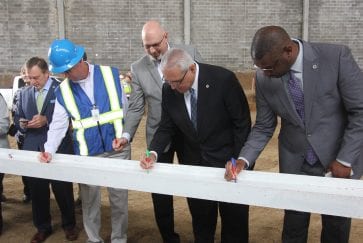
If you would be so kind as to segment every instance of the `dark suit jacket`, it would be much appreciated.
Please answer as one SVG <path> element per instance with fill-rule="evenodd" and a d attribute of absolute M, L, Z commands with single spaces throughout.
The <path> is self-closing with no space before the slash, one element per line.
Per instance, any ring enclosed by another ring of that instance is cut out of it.
<path fill-rule="evenodd" d="M 204 64 L 199 64 L 198 95 L 197 115 L 198 125 L 196 132 L 189 117 L 185 104 L 184 95 L 172 90 L 168 84 L 164 84 L 162 92 L 162 116 L 160 125 L 150 145 L 150 149 L 160 154 L 169 142 L 176 129 L 180 129 L 184 145 L 183 160 L 185 164 L 215 167 L 224 167 L 225 163 L 232 157 L 236 158 L 250 131 L 251 123 L 249 108 L 246 98 L 241 86 L 234 73 L 230 71 L 220 67 Z"/>
<path fill-rule="evenodd" d="M 15 113 L 14 121 L 16 125 L 21 131 L 25 133 L 25 137 L 24 141 L 23 150 L 36 151 L 44 151 L 44 144 L 47 140 L 47 136 L 48 126 L 44 126 L 40 128 L 34 129 L 30 129 L 22 130 L 19 125 L 19 118 L 25 118 L 31 120 L 34 115 L 38 114 L 36 103 L 35 92 L 35 88 L 32 86 L 28 86 L 21 90 L 19 95 Z M 49 124 L 51 123 L 54 109 L 55 101 L 55 97 L 54 90 L 58 87 L 59 83 L 54 79 L 52 79 L 52 83 L 49 89 L 45 98 L 41 113 L 39 114 L 46 116 Z M 68 131 L 62 143 L 57 152 L 61 153 L 72 154 L 73 150 L 72 142 L 70 134 L 69 135 Z"/>
<path fill-rule="evenodd" d="M 355 174 L 352 178 L 359 178 L 363 172 L 363 88 L 363 74 L 346 46 L 329 44 L 303 42 L 303 82 L 305 109 L 305 124 L 300 120 L 291 100 L 286 86 L 289 78 L 289 73 L 280 78 L 269 78 L 260 71 L 257 72 L 256 81 L 256 93 L 257 113 L 256 122 L 247 141 L 240 154 L 253 164 L 256 159 L 274 132 L 277 122 L 277 116 L 281 116 L 281 128 L 279 136 L 279 164 L 281 172 L 286 173 L 299 174 L 303 163 L 307 144 L 310 143 L 323 165 L 327 168 L 331 162 L 337 158 L 350 164 Z"/>

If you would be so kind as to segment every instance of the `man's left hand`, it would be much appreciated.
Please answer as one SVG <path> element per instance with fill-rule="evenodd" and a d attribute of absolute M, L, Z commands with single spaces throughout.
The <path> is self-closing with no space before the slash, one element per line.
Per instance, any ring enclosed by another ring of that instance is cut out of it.
<path fill-rule="evenodd" d="M 340 178 L 350 178 L 351 176 L 351 167 L 344 166 L 342 163 L 340 163 L 336 160 L 330 164 L 328 169 L 332 174 L 333 177 Z"/>
<path fill-rule="evenodd" d="M 44 126 L 48 123 L 47 118 L 48 117 L 38 114 L 34 116 L 33 116 L 32 120 L 29 121 L 27 125 L 27 128 L 40 128 Z"/>

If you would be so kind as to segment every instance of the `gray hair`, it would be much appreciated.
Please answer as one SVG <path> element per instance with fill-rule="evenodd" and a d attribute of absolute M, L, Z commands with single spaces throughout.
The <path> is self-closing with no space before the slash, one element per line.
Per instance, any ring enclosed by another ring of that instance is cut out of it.
<path fill-rule="evenodd" d="M 170 48 L 163 56 L 161 62 L 160 67 L 162 71 L 172 68 L 177 67 L 183 72 L 183 71 L 187 71 L 190 65 L 194 63 L 193 59 L 185 50 L 176 48 Z"/>

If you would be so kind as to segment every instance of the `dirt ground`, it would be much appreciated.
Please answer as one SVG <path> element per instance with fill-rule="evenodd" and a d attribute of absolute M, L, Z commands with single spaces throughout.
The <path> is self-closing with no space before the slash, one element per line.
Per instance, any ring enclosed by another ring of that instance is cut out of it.
<path fill-rule="evenodd" d="M 4 193 L 8 199 L 3 205 L 4 228 L 3 233 L 0 237 L 0 243 L 19 243 L 28 242 L 36 230 L 32 223 L 31 204 L 25 204 L 21 202 L 23 188 L 20 176 L 10 175 L 6 175 L 4 181 Z M 154 219 L 151 198 L 150 194 L 145 192 L 129 191 L 129 216 L 128 243 L 147 243 L 162 242 Z M 250 206 L 250 218 L 249 222 L 251 243 L 272 242 L 280 242 L 283 216 L 283 210 Z M 193 242 L 191 219 L 187 206 L 185 198 L 179 197 L 175 197 L 175 223 L 176 231 L 180 234 L 182 242 Z M 277 140 L 275 135 L 259 159 L 254 170 L 274 172 L 278 172 L 277 153 Z M 51 203 L 51 213 L 53 220 L 53 233 L 46 242 L 66 242 L 61 226 L 59 210 L 53 197 Z M 110 225 L 110 211 L 107 193 L 104 189 L 102 192 L 102 222 L 101 235 L 108 243 L 111 232 Z M 142 151 L 145 151 L 145 119 L 143 119 L 139 129 L 132 145 L 132 158 L 137 160 Z M 311 220 L 309 232 L 309 243 L 319 242 L 321 227 L 320 215 L 313 214 Z M 355 243 L 362 242 L 363 230 L 363 220 L 353 219 L 350 237 L 350 242 Z M 78 226 L 81 230 L 79 239 L 74 242 L 85 242 L 87 239 L 85 232 L 82 228 L 82 220 L 81 209 L 77 207 L 76 212 Z M 220 242 L 220 224 L 218 223 L 216 235 L 216 242 Z M 77 196 L 77 185 L 74 185 L 75 192 L 75 199 Z"/>

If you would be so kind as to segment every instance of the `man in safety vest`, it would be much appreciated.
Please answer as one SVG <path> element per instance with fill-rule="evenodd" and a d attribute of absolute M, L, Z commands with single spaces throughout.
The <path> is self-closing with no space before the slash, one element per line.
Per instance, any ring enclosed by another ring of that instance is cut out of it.
<path fill-rule="evenodd" d="M 113 139 L 122 137 L 123 117 L 127 108 L 127 99 L 123 92 L 119 78 L 119 71 L 115 68 L 107 66 L 92 65 L 83 60 L 84 48 L 66 39 L 60 40 L 54 40 L 49 49 L 48 56 L 50 64 L 50 71 L 54 73 L 63 73 L 66 78 L 60 85 L 56 93 L 56 100 L 53 119 L 48 132 L 48 139 L 44 146 L 45 152 L 40 153 L 39 158 L 40 162 L 50 162 L 59 144 L 67 129 L 69 117 L 72 122 L 75 154 L 85 156 L 95 156 L 130 159 L 130 146 L 120 153 L 114 153 L 112 147 Z M 101 222 L 100 209 L 101 195 L 99 186 L 81 184 L 82 211 L 84 227 L 88 237 L 88 242 L 104 242 L 99 233 Z M 127 242 L 128 200 L 128 194 L 126 189 L 107 188 L 109 193 L 109 197 L 112 213 L 111 218 L 112 226 L 111 243 Z"/>

